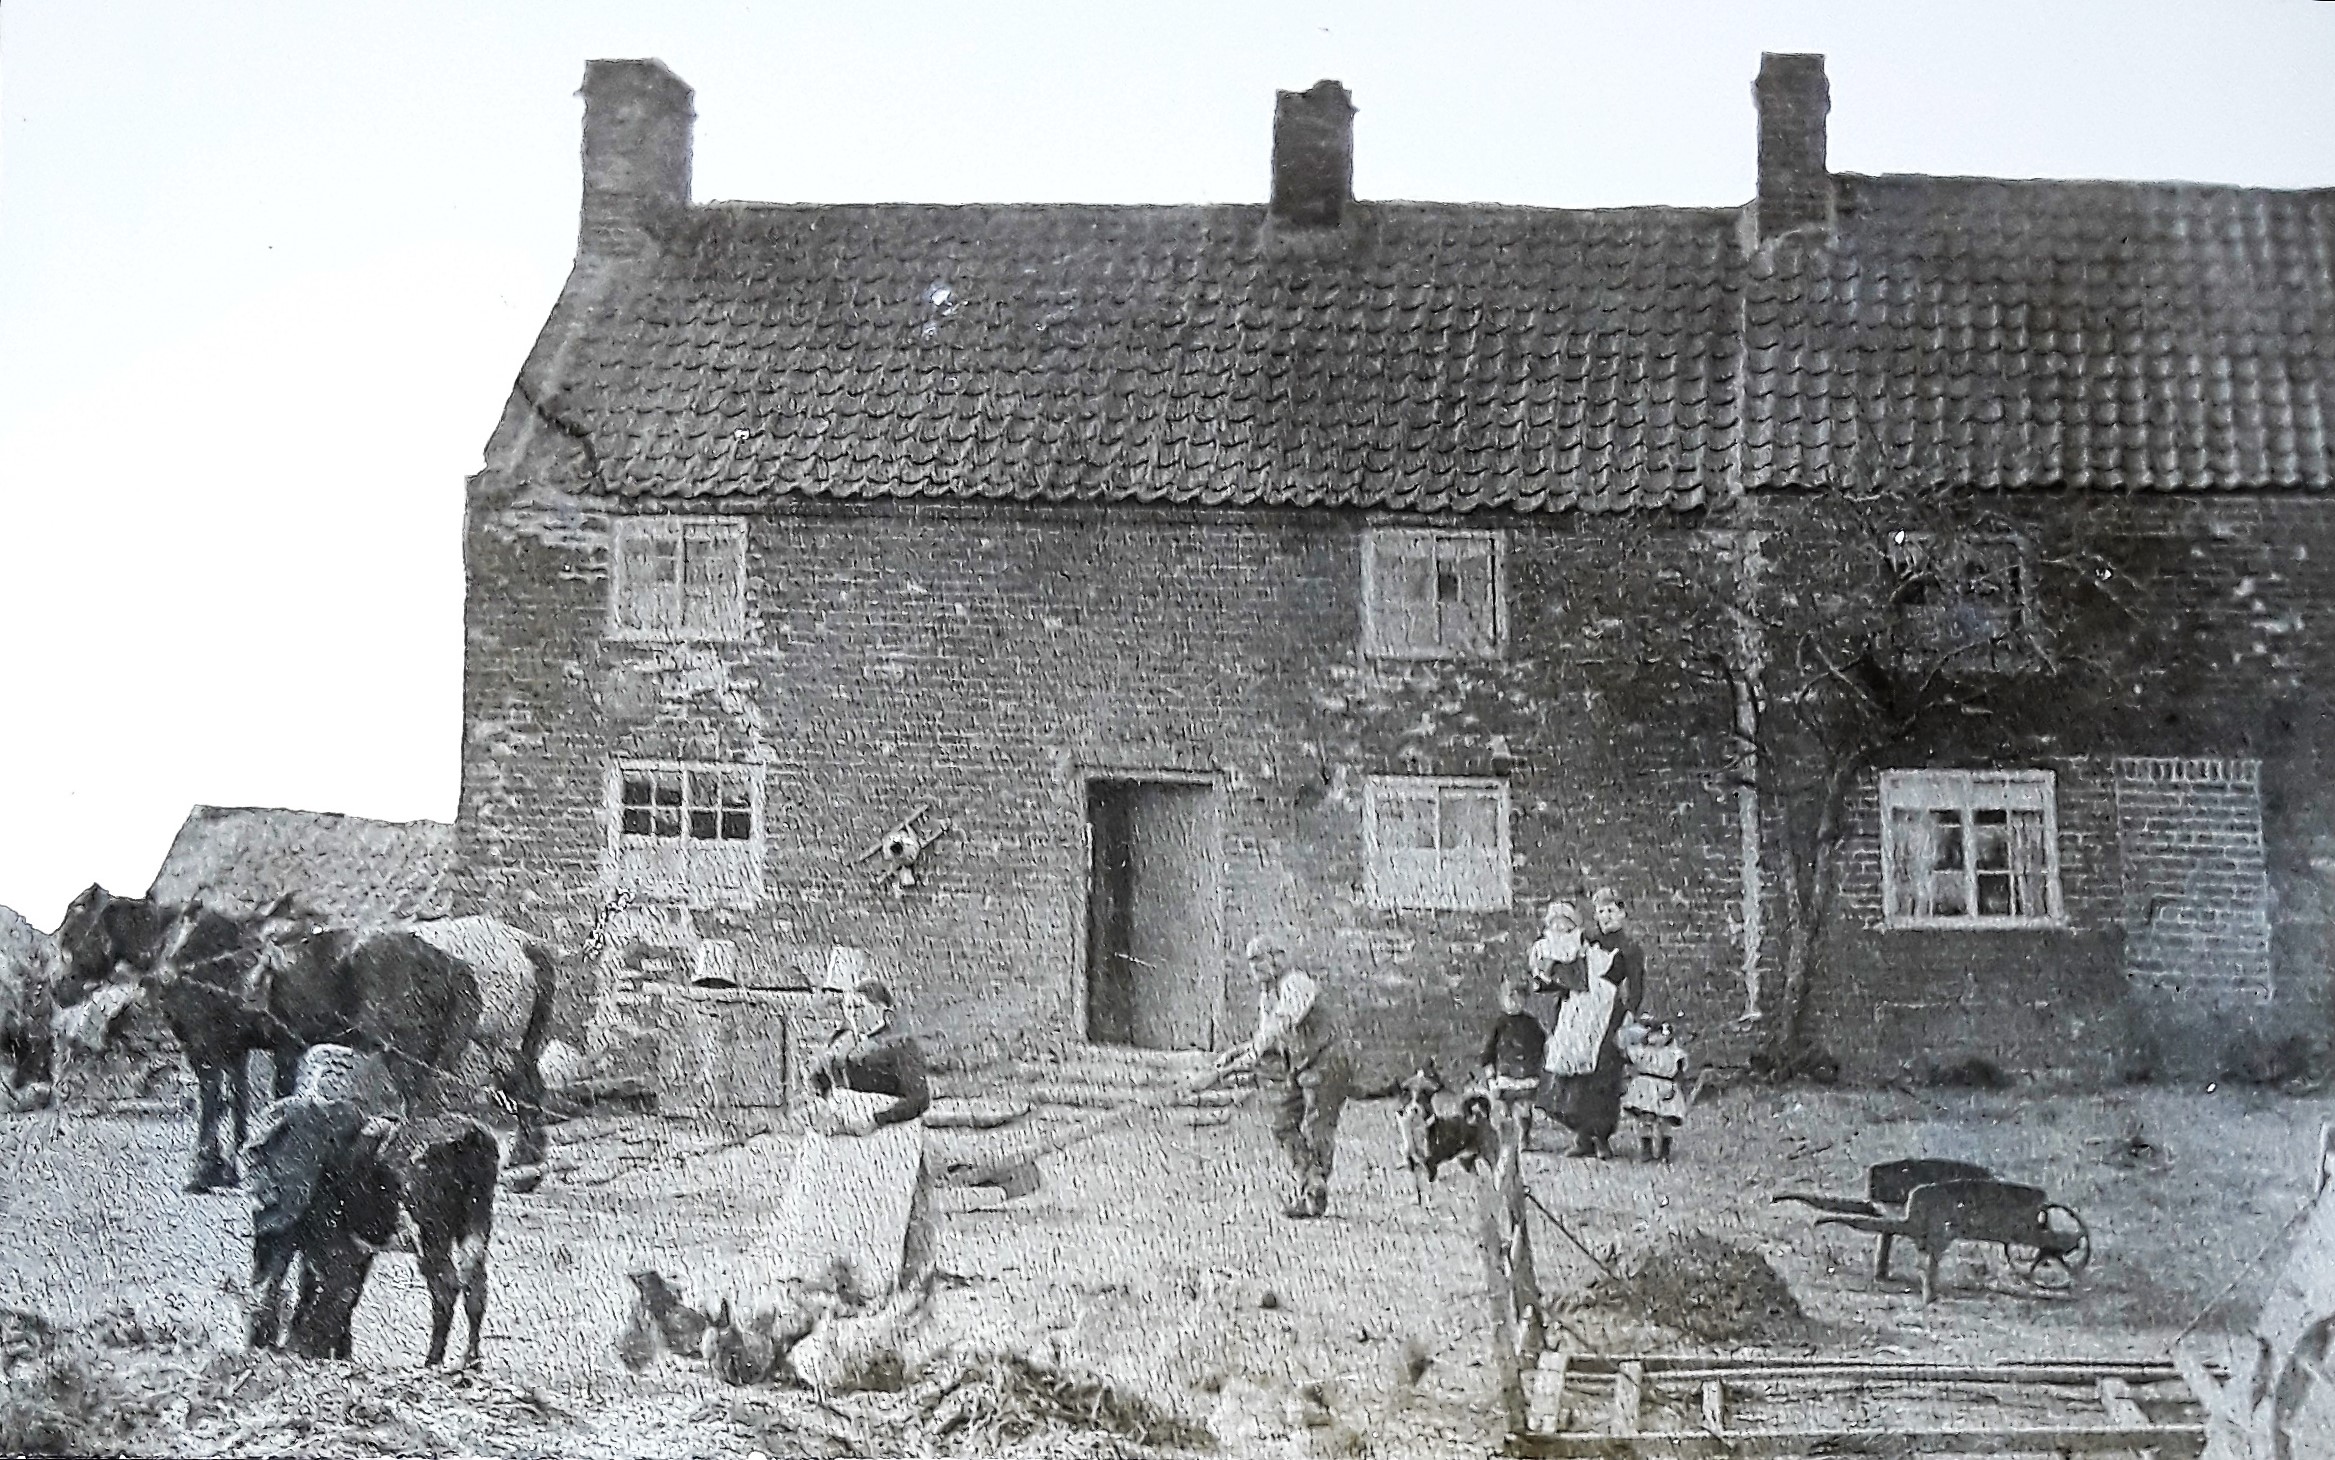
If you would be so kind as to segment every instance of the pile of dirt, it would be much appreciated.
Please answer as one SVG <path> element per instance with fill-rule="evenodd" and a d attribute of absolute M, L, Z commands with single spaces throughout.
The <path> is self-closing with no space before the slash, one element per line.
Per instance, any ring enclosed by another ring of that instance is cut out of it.
<path fill-rule="evenodd" d="M 1804 1330 L 1807 1320 L 1790 1288 L 1761 1253 L 1699 1231 L 1669 1236 L 1631 1257 L 1619 1269 L 1597 1279 L 1570 1307 L 1621 1313 L 1708 1341 L 1788 1340 Z"/>

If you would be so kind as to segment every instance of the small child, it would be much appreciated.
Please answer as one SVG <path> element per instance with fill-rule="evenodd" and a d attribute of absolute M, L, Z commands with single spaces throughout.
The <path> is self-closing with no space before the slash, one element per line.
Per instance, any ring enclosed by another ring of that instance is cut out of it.
<path fill-rule="evenodd" d="M 1667 1023 L 1641 1024 L 1633 1018 L 1620 1037 L 1629 1076 L 1621 1107 L 1638 1128 L 1642 1160 L 1670 1160 L 1673 1132 L 1681 1126 L 1689 1105 L 1682 1080 L 1688 1056 Z"/>
<path fill-rule="evenodd" d="M 1494 1024 L 1481 1058 L 1486 1081 L 1503 1117 L 1520 1121 L 1520 1145 L 1530 1148 L 1533 1102 L 1541 1084 L 1546 1035 L 1539 1021 L 1525 1009 L 1525 990 L 1515 981 L 1504 981 L 1500 991 L 1501 1018 Z"/>

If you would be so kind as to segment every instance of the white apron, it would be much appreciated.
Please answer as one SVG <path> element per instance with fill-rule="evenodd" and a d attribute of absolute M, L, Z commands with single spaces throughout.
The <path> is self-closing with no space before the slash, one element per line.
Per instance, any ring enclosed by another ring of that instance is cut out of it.
<path fill-rule="evenodd" d="M 764 1250 L 793 1277 L 814 1287 L 834 1287 L 864 1303 L 899 1287 L 912 1210 L 923 1180 L 924 1136 L 920 1122 L 910 1121 L 882 1127 L 869 1136 L 833 1136 L 806 1132 L 771 1241 Z M 872 1116 L 896 1103 L 893 1096 L 839 1090 L 824 1098 L 832 1109 L 846 1116 Z"/>

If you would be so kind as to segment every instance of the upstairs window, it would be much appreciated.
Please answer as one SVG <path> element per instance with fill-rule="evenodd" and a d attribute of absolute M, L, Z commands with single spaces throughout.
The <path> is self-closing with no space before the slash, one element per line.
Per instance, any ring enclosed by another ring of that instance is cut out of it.
<path fill-rule="evenodd" d="M 1383 776 L 1366 781 L 1364 813 L 1369 902 L 1377 908 L 1496 912 L 1511 906 L 1511 874 L 1508 789 L 1504 781 Z"/>
<path fill-rule="evenodd" d="M 1504 590 L 1500 537 L 1493 532 L 1449 532 L 1403 529 L 1375 529 L 1366 534 L 1364 549 L 1365 650 L 1371 655 L 1388 658 L 1432 660 L 1498 657 L 1505 637 Z"/>
<path fill-rule="evenodd" d="M 2034 651 L 2031 575 L 2025 544 L 2003 536 L 1945 539 L 1929 534 L 1897 533 L 1888 548 L 1898 578 L 1893 601 L 1895 634 L 1902 649 L 1910 656 L 1944 659 L 1973 668 L 2015 668 Z"/>
<path fill-rule="evenodd" d="M 614 569 L 611 588 L 611 636 L 620 639 L 658 641 L 742 639 L 745 623 L 744 561 L 745 524 L 732 521 L 702 521 L 673 518 L 620 518 L 616 520 Z"/>
<path fill-rule="evenodd" d="M 611 774 L 614 814 L 613 837 L 618 885 L 644 895 L 702 903 L 751 902 L 760 885 L 762 800 L 759 768 L 743 765 L 626 762 Z"/>
<path fill-rule="evenodd" d="M 1889 927 L 1977 929 L 2052 926 L 2062 921 L 2054 778 L 2050 772 L 1986 772 L 1921 770 L 1882 773 L 1880 782 L 1885 920 Z"/>

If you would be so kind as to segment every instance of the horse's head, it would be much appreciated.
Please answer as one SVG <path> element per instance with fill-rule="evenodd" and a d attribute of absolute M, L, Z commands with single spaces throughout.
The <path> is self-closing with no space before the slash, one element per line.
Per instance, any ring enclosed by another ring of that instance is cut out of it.
<path fill-rule="evenodd" d="M 140 981 L 152 972 L 166 945 L 175 920 L 175 911 L 150 900 L 116 897 L 95 883 L 72 901 L 55 935 L 59 962 L 53 1000 L 61 1009 L 79 1005 L 100 986 L 119 979 L 124 970 Z"/>

